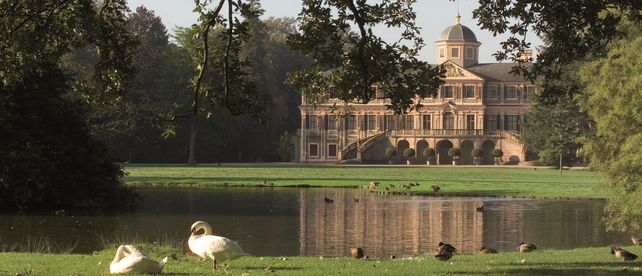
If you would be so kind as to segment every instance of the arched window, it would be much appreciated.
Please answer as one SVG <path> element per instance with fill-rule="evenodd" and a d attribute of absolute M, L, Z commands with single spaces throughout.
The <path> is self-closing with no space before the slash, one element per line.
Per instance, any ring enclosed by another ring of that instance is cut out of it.
<path fill-rule="evenodd" d="M 443 129 L 454 129 L 454 115 L 450 112 L 445 112 L 443 115 Z"/>

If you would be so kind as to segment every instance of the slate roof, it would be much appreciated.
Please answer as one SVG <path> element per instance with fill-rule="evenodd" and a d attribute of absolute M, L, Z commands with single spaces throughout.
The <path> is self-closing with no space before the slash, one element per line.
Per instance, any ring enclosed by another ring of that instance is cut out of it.
<path fill-rule="evenodd" d="M 514 63 L 480 63 L 463 68 L 483 78 L 488 81 L 518 82 L 522 82 L 526 80 L 521 76 L 512 74 L 511 71 L 512 68 L 518 64 Z M 530 66 L 527 63 L 526 66 Z"/>
<path fill-rule="evenodd" d="M 472 30 L 465 26 L 460 24 L 456 24 L 450 26 L 443 30 L 440 36 L 440 40 L 447 40 L 464 41 L 468 41 L 477 42 L 476 37 Z"/>

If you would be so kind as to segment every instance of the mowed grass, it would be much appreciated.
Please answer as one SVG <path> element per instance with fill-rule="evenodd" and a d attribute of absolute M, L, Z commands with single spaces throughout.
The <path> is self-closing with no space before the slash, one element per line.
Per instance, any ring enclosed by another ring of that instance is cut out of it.
<path fill-rule="evenodd" d="M 199 260 L 197 257 L 185 255 L 176 250 L 166 249 L 157 249 L 151 246 L 137 246 L 148 252 L 153 259 L 160 259 L 165 256 L 172 256 L 162 274 L 179 275 L 220 275 L 224 274 L 237 275 L 625 275 L 642 273 L 642 261 L 624 262 L 609 254 L 609 247 L 575 249 L 571 250 L 545 250 L 528 253 L 504 253 L 489 255 L 456 255 L 447 262 L 437 261 L 429 254 L 411 258 L 376 260 L 358 260 L 345 257 L 339 258 L 304 257 L 244 257 L 227 263 L 227 268 L 212 272 L 211 262 Z M 90 255 L 16 253 L 0 253 L 0 275 L 109 275 L 109 264 L 113 257 L 115 249 L 109 249 Z M 642 254 L 642 247 L 625 247 L 636 254 Z"/>
<path fill-rule="evenodd" d="M 580 170 L 565 170 L 560 177 L 558 170 L 546 168 L 487 167 L 460 167 L 434 166 L 430 167 L 414 166 L 341 166 L 251 165 L 202 165 L 198 166 L 164 165 L 151 166 L 145 165 L 130 165 L 125 168 L 128 174 L 125 178 L 125 182 L 131 185 L 145 186 L 149 185 L 170 187 L 184 186 L 297 186 L 354 187 L 367 185 L 372 181 L 380 182 L 378 189 L 383 192 L 398 192 L 424 194 L 432 194 L 431 185 L 438 185 L 442 189 L 434 195 L 443 196 L 499 196 L 553 198 L 602 198 L 606 197 L 596 187 L 601 180 L 601 175 L 596 172 Z M 421 185 L 408 189 L 402 189 L 397 185 L 417 182 Z"/>

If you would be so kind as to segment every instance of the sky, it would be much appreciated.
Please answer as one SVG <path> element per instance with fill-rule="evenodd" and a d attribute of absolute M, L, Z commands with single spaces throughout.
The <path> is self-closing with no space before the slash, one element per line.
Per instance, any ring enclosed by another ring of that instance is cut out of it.
<path fill-rule="evenodd" d="M 471 29 L 482 44 L 479 51 L 480 56 L 479 63 L 497 62 L 492 55 L 500 48 L 500 42 L 505 40 L 507 36 L 492 37 L 492 33 L 479 28 L 472 16 L 472 12 L 478 5 L 478 0 L 461 0 L 457 2 L 446 0 L 418 0 L 414 7 L 417 17 L 417 25 L 421 27 L 421 34 L 426 44 L 420 53 L 420 58 L 431 63 L 436 63 L 436 50 L 433 42 L 438 40 L 442 30 L 451 25 L 455 24 L 455 19 L 458 9 L 461 16 L 461 23 Z M 197 16 L 192 11 L 194 7 L 194 0 L 129 0 L 128 4 L 132 12 L 137 7 L 143 5 L 147 8 L 154 11 L 156 15 L 160 17 L 170 33 L 178 26 L 185 27 L 196 23 Z M 277 17 L 296 17 L 301 8 L 301 0 L 260 0 L 265 13 L 262 18 Z M 387 41 L 396 41 L 400 31 L 393 29 L 377 28 L 376 33 L 381 36 Z M 536 55 L 536 47 L 543 44 L 541 40 L 532 33 L 527 38 Z"/>

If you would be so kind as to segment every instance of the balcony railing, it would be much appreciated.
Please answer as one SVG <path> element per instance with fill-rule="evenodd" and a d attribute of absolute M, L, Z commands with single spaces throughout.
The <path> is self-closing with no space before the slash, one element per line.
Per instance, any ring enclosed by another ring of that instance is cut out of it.
<path fill-rule="evenodd" d="M 442 137 L 465 137 L 488 136 L 501 136 L 501 130 L 468 129 L 401 129 L 397 130 L 391 130 L 391 136 L 396 137 L 414 137 L 419 136 Z"/>

